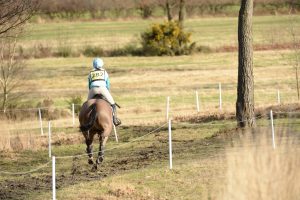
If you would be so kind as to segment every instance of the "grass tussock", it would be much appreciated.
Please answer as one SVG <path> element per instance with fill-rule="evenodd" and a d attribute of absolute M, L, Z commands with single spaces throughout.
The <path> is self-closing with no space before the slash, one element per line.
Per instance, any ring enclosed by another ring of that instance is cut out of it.
<path fill-rule="evenodd" d="M 294 200 L 299 199 L 300 193 L 300 170 L 299 172 L 300 161 L 299 152 L 299 138 L 289 137 L 285 130 L 282 137 L 276 141 L 277 147 L 274 149 L 270 140 L 266 138 L 267 134 L 262 135 L 258 133 L 250 136 L 247 134 L 242 140 L 241 145 L 235 145 L 236 148 L 228 148 L 226 152 L 227 162 L 227 169 L 225 186 L 220 199 L 242 200 L 247 199 L 255 200 L 274 199 L 285 199 Z M 271 137 L 269 133 L 268 137 Z"/>

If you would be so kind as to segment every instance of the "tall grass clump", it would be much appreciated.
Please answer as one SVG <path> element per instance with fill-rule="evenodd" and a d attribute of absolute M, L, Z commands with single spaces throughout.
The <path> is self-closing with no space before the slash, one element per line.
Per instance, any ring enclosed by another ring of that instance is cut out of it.
<path fill-rule="evenodd" d="M 285 129 L 276 141 L 276 147 L 274 150 L 271 141 L 271 135 L 269 131 L 265 131 L 264 134 L 260 133 L 243 138 L 241 144 L 237 145 L 233 148 L 227 148 L 226 154 L 227 166 L 227 171 L 224 190 L 220 199 L 243 200 L 241 199 L 262 200 L 270 199 L 274 200 L 278 199 L 282 200 L 286 199 L 293 200 L 299 199 L 300 195 L 300 172 L 299 168 L 300 164 L 299 136 L 290 136 Z"/>
<path fill-rule="evenodd" d="M 103 48 L 102 48 L 98 46 L 93 46 L 90 45 L 86 46 L 83 50 L 83 52 L 82 52 L 84 56 L 91 57 L 105 56 L 105 52 L 106 53 Z"/>

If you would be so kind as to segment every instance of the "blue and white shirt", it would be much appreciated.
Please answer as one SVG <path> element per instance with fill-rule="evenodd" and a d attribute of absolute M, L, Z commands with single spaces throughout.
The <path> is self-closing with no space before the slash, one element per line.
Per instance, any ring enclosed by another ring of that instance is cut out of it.
<path fill-rule="evenodd" d="M 99 87 L 103 86 L 110 90 L 110 83 L 109 76 L 105 69 L 101 68 L 102 69 L 96 69 L 91 71 L 88 76 L 88 83 L 89 89 L 93 88 L 94 87 Z"/>

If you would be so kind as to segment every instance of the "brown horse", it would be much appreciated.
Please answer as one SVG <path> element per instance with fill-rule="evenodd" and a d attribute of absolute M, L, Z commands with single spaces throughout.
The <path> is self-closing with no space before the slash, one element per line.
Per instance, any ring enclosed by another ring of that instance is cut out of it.
<path fill-rule="evenodd" d="M 83 104 L 79 115 L 80 128 L 85 138 L 86 143 L 87 147 L 87 153 L 89 157 L 88 163 L 94 165 L 94 168 L 97 169 L 97 165 L 103 161 L 104 157 L 104 151 L 105 145 L 110 134 L 112 130 L 112 109 L 109 103 L 102 99 L 90 99 Z M 92 151 L 93 147 L 92 145 L 93 139 L 97 133 L 99 137 L 99 150 L 97 159 L 95 164 L 93 160 L 93 155 Z"/>

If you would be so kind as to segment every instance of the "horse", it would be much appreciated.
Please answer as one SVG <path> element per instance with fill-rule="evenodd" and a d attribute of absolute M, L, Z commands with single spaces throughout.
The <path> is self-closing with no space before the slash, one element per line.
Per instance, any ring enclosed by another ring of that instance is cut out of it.
<path fill-rule="evenodd" d="M 97 169 L 97 167 L 104 159 L 104 149 L 108 138 L 112 131 L 113 124 L 112 119 L 112 109 L 110 104 L 105 100 L 101 98 L 97 97 L 84 102 L 79 114 L 80 129 L 84 136 L 87 147 L 88 161 L 89 164 L 94 166 L 94 169 Z M 92 145 L 94 137 L 97 133 L 99 137 L 99 150 L 97 159 L 95 164 L 94 162 L 92 150 L 94 149 Z"/>

